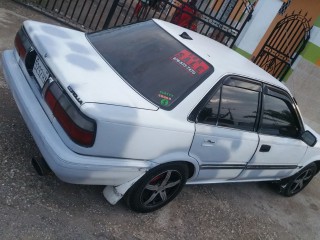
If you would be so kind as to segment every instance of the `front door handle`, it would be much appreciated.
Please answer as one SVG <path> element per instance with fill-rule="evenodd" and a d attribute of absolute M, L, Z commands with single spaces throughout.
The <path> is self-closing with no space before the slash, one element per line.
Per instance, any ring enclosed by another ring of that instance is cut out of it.
<path fill-rule="evenodd" d="M 208 140 L 204 140 L 204 143 L 203 141 L 202 146 L 209 147 L 214 146 L 215 143 L 216 142 L 210 139 L 206 139 Z"/>
<path fill-rule="evenodd" d="M 258 151 L 263 152 L 269 152 L 271 148 L 271 146 L 269 145 L 261 145 L 260 150 Z"/>

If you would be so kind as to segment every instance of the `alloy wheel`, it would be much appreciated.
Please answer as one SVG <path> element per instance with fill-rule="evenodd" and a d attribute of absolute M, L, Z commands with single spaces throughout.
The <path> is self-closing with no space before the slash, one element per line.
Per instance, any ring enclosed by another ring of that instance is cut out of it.
<path fill-rule="evenodd" d="M 145 187 L 142 192 L 141 197 L 141 203 L 146 207 L 155 207 L 165 202 L 170 200 L 173 195 L 178 191 L 182 182 L 183 177 L 182 176 L 178 171 L 174 170 L 167 170 L 157 175 L 150 180 Z"/>
<path fill-rule="evenodd" d="M 303 171 L 293 182 L 290 187 L 290 190 L 289 190 L 291 194 L 294 194 L 298 192 L 306 186 L 310 181 L 314 175 L 314 170 L 312 169 L 306 169 L 306 171 Z"/>

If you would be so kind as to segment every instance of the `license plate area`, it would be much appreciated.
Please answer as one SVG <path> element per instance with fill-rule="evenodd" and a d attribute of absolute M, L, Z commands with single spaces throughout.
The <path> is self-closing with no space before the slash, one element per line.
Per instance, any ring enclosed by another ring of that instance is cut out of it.
<path fill-rule="evenodd" d="M 49 71 L 47 69 L 42 61 L 39 57 L 38 54 L 35 59 L 35 61 L 33 67 L 32 72 L 36 80 L 40 86 L 41 90 L 42 89 L 46 81 L 49 79 L 50 75 Z"/>

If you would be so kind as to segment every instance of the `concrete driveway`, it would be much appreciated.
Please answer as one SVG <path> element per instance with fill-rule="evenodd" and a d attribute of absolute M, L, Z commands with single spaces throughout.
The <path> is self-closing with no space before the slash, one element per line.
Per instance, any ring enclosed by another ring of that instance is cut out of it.
<path fill-rule="evenodd" d="M 38 150 L 28 130 L 25 125 L 3 78 L 2 70 L 0 70 L 0 131 L 1 135 L 0 156 L 0 240 L 13 239 L 126 239 L 261 239 L 320 239 L 319 225 L 320 221 L 320 181 L 318 176 L 301 194 L 291 198 L 286 198 L 277 194 L 265 183 L 223 184 L 196 186 L 187 186 L 177 198 L 166 207 L 156 212 L 148 214 L 139 214 L 129 211 L 122 202 L 114 206 L 109 205 L 102 195 L 103 186 L 82 186 L 63 183 L 53 175 L 46 177 L 39 177 L 35 172 L 30 163 L 31 157 L 40 155 Z M 0 1 L 0 51 L 13 47 L 14 36 L 22 21 L 26 19 L 31 19 L 58 24 L 53 21 L 35 12 L 8 1 Z"/>

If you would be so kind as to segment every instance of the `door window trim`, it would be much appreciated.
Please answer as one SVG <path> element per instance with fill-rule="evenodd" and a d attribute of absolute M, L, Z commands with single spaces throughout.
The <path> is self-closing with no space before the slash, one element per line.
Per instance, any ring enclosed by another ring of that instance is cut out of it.
<path fill-rule="evenodd" d="M 287 91 L 284 90 L 274 86 L 264 83 L 263 84 L 262 104 L 260 112 L 260 119 L 257 131 L 258 133 L 259 134 L 277 137 L 288 138 L 293 139 L 297 139 L 301 140 L 300 136 L 302 132 L 304 132 L 305 131 L 302 119 L 299 111 L 298 110 L 297 104 L 296 102 Z M 290 111 L 294 116 L 299 128 L 299 133 L 297 137 L 283 136 L 278 136 L 270 134 L 262 133 L 260 132 L 261 128 L 264 110 L 264 95 L 268 95 L 282 100 L 286 102 L 290 105 L 289 109 Z"/>
<path fill-rule="evenodd" d="M 300 133 L 305 131 L 301 115 L 296 102 L 292 96 L 285 90 L 280 88 L 258 80 L 236 75 L 227 75 L 222 77 L 202 99 L 191 112 L 188 117 L 187 121 L 199 124 L 205 124 L 203 123 L 198 123 L 197 118 L 202 108 L 206 106 L 211 99 L 222 86 L 229 81 L 236 80 L 251 83 L 256 85 L 260 85 L 261 87 L 260 91 L 256 90 L 250 89 L 248 90 L 256 91 L 260 92 L 259 97 L 258 103 L 257 116 L 253 131 L 249 132 L 256 132 L 260 134 L 264 134 L 259 132 L 261 127 L 263 114 L 264 110 L 264 96 L 265 94 L 273 96 L 281 99 L 289 103 L 294 114 L 300 129 Z M 240 129 L 234 129 L 241 131 L 247 131 Z M 235 87 L 241 88 L 243 87 L 236 86 Z M 283 137 L 288 138 L 283 136 L 276 136 L 279 137 Z M 299 137 L 292 139 L 300 139 Z M 217 126 L 216 124 L 211 126 Z M 263 135 L 268 135 L 267 133 Z M 225 84 L 229 86 L 229 84 Z"/>
<path fill-rule="evenodd" d="M 217 82 L 213 87 L 205 96 L 193 110 L 189 115 L 188 117 L 188 121 L 193 122 L 199 124 L 201 124 L 213 126 L 222 127 L 223 126 L 216 125 L 212 125 L 198 122 L 198 116 L 201 111 L 209 102 L 219 89 L 221 89 L 223 85 L 243 89 L 245 89 L 259 93 L 257 110 L 256 119 L 254 125 L 253 130 L 249 132 L 257 132 L 259 126 L 261 114 L 261 108 L 263 92 L 263 83 L 259 81 L 247 78 L 242 76 L 232 75 L 228 75 L 223 77 L 221 77 L 223 78 Z M 245 82 L 250 84 L 257 85 L 257 88 L 253 88 L 242 86 L 236 85 L 236 81 Z M 225 127 L 223 128 L 227 128 L 242 131 L 246 131 L 248 132 L 248 130 L 239 129 L 230 127 Z M 220 101 L 219 103 L 219 113 L 220 111 Z M 221 94 L 223 93 L 220 93 L 220 100 L 221 98 Z M 235 84 L 232 84 L 232 82 L 235 82 Z"/>

